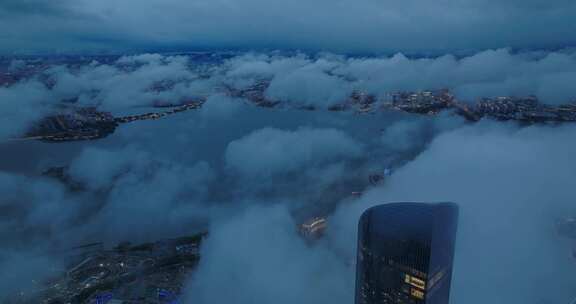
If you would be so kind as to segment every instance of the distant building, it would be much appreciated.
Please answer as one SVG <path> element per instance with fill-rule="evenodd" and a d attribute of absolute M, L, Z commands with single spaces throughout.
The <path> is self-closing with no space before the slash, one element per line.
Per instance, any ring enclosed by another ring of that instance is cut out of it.
<path fill-rule="evenodd" d="M 317 239 L 321 237 L 327 227 L 327 222 L 325 218 L 320 217 L 316 217 L 311 219 L 300 225 L 300 232 L 305 238 L 310 239 Z"/>
<path fill-rule="evenodd" d="M 457 223 L 458 211 L 457 205 L 452 203 L 393 203 L 370 208 L 360 217 L 358 237 L 357 268 L 355 304 L 449 304 L 449 298 Z"/>

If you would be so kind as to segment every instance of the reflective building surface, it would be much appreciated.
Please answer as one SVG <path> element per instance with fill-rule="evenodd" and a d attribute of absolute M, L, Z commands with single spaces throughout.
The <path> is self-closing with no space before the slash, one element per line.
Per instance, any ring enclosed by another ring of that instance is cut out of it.
<path fill-rule="evenodd" d="M 449 304 L 450 289 L 458 213 L 458 206 L 453 203 L 393 203 L 369 208 L 361 217 L 359 223 L 355 304 L 391 303 L 400 304 Z"/>

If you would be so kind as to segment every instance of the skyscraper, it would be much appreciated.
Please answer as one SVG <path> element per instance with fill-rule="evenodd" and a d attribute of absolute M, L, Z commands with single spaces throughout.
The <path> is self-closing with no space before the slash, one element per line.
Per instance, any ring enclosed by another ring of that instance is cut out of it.
<path fill-rule="evenodd" d="M 370 208 L 364 212 L 359 221 L 355 304 L 448 304 L 450 289 L 458 213 L 458 206 L 453 203 L 391 203 Z"/>

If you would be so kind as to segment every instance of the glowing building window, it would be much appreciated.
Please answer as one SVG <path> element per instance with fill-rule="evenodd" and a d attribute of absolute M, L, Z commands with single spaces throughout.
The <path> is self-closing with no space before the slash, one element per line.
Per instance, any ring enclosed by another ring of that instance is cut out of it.
<path fill-rule="evenodd" d="M 425 289 L 426 287 L 425 281 L 424 281 L 420 279 L 415 277 L 411 277 L 411 279 L 410 284 L 421 289 Z"/>
<path fill-rule="evenodd" d="M 404 281 L 404 282 L 413 286 L 421 289 L 425 289 L 426 288 L 426 284 L 424 280 L 418 278 L 407 274 L 405 274 Z"/>
<path fill-rule="evenodd" d="M 424 299 L 424 292 L 420 290 L 413 288 L 411 290 L 411 294 L 412 296 L 417 298 L 420 299 Z"/>

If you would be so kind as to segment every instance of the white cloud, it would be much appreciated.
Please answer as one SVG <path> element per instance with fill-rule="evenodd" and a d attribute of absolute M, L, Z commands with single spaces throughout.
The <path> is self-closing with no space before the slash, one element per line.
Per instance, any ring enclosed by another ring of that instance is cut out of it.
<path fill-rule="evenodd" d="M 272 207 L 262 208 L 252 208 L 230 219 L 213 223 L 209 236 L 202 249 L 202 258 L 198 269 L 186 290 L 185 302 L 206 304 L 211 303 L 236 303 L 240 304 L 269 303 L 291 304 L 296 303 L 352 303 L 353 269 L 344 265 L 335 254 L 324 247 L 309 248 L 297 234 L 295 224 L 285 208 L 277 205 Z"/>
<path fill-rule="evenodd" d="M 273 100 L 286 101 L 295 104 L 300 104 L 316 106 L 322 108 L 326 108 L 330 106 L 341 102 L 349 96 L 352 90 L 350 83 L 337 77 L 328 75 L 324 71 L 308 66 L 285 74 L 274 77 L 265 93 L 267 97 Z"/>
<path fill-rule="evenodd" d="M 313 166 L 362 156 L 363 149 L 362 145 L 341 131 L 334 129 L 315 129 L 303 128 L 293 131 L 288 131 L 270 128 L 264 128 L 256 131 L 240 139 L 231 142 L 226 149 L 225 159 L 228 167 L 246 176 L 267 176 L 292 172 L 303 169 L 308 166 Z"/>
<path fill-rule="evenodd" d="M 21 136 L 31 127 L 33 123 L 48 113 L 49 109 L 47 105 L 51 102 L 52 94 L 45 86 L 38 82 L 33 81 L 19 83 L 9 87 L 0 87 L 0 140 L 10 138 Z"/>
<path fill-rule="evenodd" d="M 221 94 L 217 94 L 209 97 L 203 105 L 202 104 L 201 112 L 203 116 L 209 119 L 231 119 L 241 108 L 247 102 L 241 99 L 233 98 Z"/>
<path fill-rule="evenodd" d="M 574 294 L 571 286 L 575 279 L 576 267 L 571 256 L 571 249 L 555 233 L 553 223 L 557 217 L 572 215 L 576 210 L 572 202 L 576 199 L 571 182 L 575 177 L 576 168 L 571 160 L 576 148 L 569 140 L 576 130 L 572 127 L 518 129 L 487 124 L 482 124 L 446 133 L 437 138 L 423 154 L 396 172 L 382 187 L 369 192 L 357 203 L 343 206 L 331 220 L 332 226 L 331 237 L 336 247 L 348 252 L 348 256 L 354 257 L 353 244 L 355 240 L 357 220 L 361 212 L 371 205 L 399 201 L 455 201 L 461 206 L 452 303 L 556 303 L 567 302 Z"/>
<path fill-rule="evenodd" d="M 55 80 L 55 85 L 51 92 L 62 98 L 71 98 L 78 97 L 80 103 L 99 105 L 106 109 L 120 109 L 133 106 L 148 106 L 156 102 L 178 103 L 183 99 L 204 95 L 211 84 L 197 80 L 198 76 L 188 67 L 188 57 L 181 57 L 165 56 L 157 54 L 145 54 L 140 55 L 120 58 L 115 65 L 101 64 L 96 63 L 80 67 L 80 69 L 75 70 L 62 66 L 53 67 L 47 72 Z"/>
<path fill-rule="evenodd" d="M 379 95 L 405 90 L 411 91 L 449 88 L 465 101 L 473 101 L 482 97 L 537 95 L 543 103 L 558 104 L 576 101 L 576 90 L 572 83 L 576 69 L 576 57 L 573 50 L 543 53 L 512 53 L 509 49 L 486 50 L 463 58 L 447 55 L 436 58 L 409 58 L 400 53 L 390 57 L 374 57 L 368 58 L 354 57 L 346 59 L 325 53 L 318 59 L 298 55 L 290 57 L 282 56 L 261 56 L 249 55 L 236 57 L 222 67 L 228 71 L 227 76 L 255 79 L 261 78 L 272 79 L 271 85 L 265 93 L 273 99 L 288 100 L 292 102 L 324 106 L 341 101 L 355 88 Z"/>

